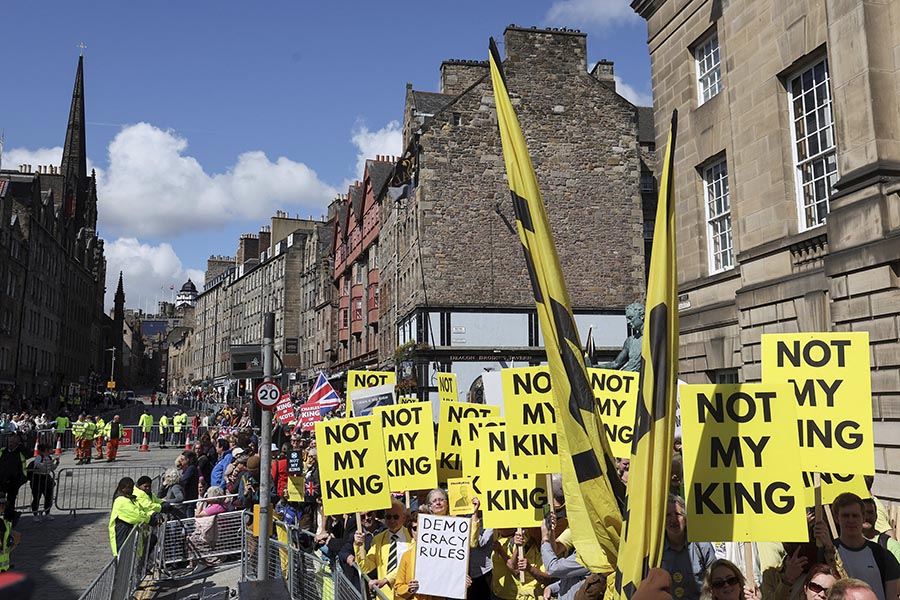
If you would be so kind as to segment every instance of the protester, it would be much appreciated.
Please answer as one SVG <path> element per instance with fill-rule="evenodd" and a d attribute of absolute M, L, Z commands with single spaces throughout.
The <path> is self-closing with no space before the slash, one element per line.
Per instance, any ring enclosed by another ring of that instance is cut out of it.
<path fill-rule="evenodd" d="M 412 512 L 406 526 L 412 538 L 409 547 L 400 560 L 393 588 L 394 597 L 403 600 L 442 600 L 440 597 L 422 594 L 418 594 L 419 582 L 415 577 L 414 568 L 415 561 L 416 535 L 418 524 L 418 512 Z M 467 599 L 472 600 L 472 596 L 467 593 Z"/>
<path fill-rule="evenodd" d="M 838 581 L 838 578 L 833 570 L 829 565 L 820 563 L 813 566 L 803 581 L 803 597 L 798 597 L 797 600 L 824 600 L 827 596 L 831 587 Z"/>
<path fill-rule="evenodd" d="M 846 578 L 838 581 L 832 586 L 826 600 L 876 600 L 877 597 L 872 588 L 864 581 L 853 578 Z"/>
<path fill-rule="evenodd" d="M 674 595 L 681 600 L 699 600 L 703 586 L 704 579 L 708 574 L 708 569 L 715 560 L 715 550 L 710 542 L 688 542 L 684 498 L 670 494 L 667 505 L 664 542 L 661 567 L 672 575 L 674 589 Z"/>
<path fill-rule="evenodd" d="M 877 504 L 875 498 L 871 497 L 862 499 L 865 508 L 863 528 L 863 534 L 866 539 L 874 541 L 887 550 L 900 562 L 900 543 L 889 534 L 876 529 L 877 523 Z"/>
<path fill-rule="evenodd" d="M 389 598 L 393 598 L 393 585 L 395 581 L 399 560 L 407 550 L 411 541 L 411 534 L 406 528 L 407 512 L 405 506 L 398 501 L 393 500 L 390 508 L 384 514 L 386 529 L 373 537 L 370 545 L 365 547 L 366 535 L 361 531 L 357 531 L 354 536 L 354 550 L 357 563 L 363 572 L 377 571 L 377 579 L 370 581 L 369 587 L 373 589 L 378 588 Z"/>
<path fill-rule="evenodd" d="M 898 592 L 898 579 L 900 579 L 900 565 L 895 557 L 877 543 L 865 539 L 863 529 L 865 506 L 860 497 L 852 493 L 842 493 L 835 498 L 832 508 L 838 523 L 840 534 L 838 540 L 833 541 L 824 522 L 816 523 L 815 535 L 825 549 L 826 556 L 836 550 L 849 577 L 863 580 L 871 587 L 878 600 L 896 600 Z"/>
<path fill-rule="evenodd" d="M 747 586 L 743 573 L 731 562 L 725 559 L 718 559 L 713 562 L 707 570 L 702 584 L 701 595 L 702 600 L 760 600 L 761 596 L 759 589 L 755 586 Z M 673 582 L 675 578 L 673 574 Z"/>
<path fill-rule="evenodd" d="M 125 477 L 120 480 L 117 486 L 108 525 L 110 541 L 113 556 L 118 555 L 118 549 L 132 530 L 134 526 L 150 522 L 150 514 L 140 508 L 134 495 L 134 482 L 131 478 Z"/>

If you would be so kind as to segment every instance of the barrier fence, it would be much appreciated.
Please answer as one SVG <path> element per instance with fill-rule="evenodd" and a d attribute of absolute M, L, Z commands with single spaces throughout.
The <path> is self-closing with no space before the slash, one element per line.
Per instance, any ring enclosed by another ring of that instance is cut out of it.
<path fill-rule="evenodd" d="M 118 555 L 111 560 L 82 594 L 78 600 L 119 600 L 132 597 L 143 580 L 147 570 L 149 554 L 149 528 L 145 526 L 134 527 L 118 550 Z"/>
<path fill-rule="evenodd" d="M 157 489 L 162 475 L 169 465 L 151 465 L 117 466 L 105 465 L 101 467 L 84 466 L 58 469 L 55 476 L 55 505 L 58 510 L 74 514 L 78 511 L 95 510 L 109 510 L 118 482 L 125 476 L 135 480 L 144 475 L 151 477 L 153 481 L 153 490 Z"/>
<path fill-rule="evenodd" d="M 243 545 L 243 537 L 242 532 L 245 515 L 241 510 L 203 517 L 180 519 L 168 519 L 159 526 L 156 564 L 161 577 L 171 577 L 176 569 L 195 567 L 200 564 L 207 565 L 239 560 Z"/>

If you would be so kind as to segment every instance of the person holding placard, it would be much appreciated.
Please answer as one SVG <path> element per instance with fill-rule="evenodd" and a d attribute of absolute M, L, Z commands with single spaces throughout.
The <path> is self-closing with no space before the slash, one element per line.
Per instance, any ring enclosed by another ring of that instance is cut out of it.
<path fill-rule="evenodd" d="M 491 528 L 481 529 L 480 499 L 472 498 L 471 503 L 473 510 L 471 517 L 469 567 L 468 575 L 471 581 L 467 594 L 467 600 L 491 600 L 491 583 L 493 566 L 492 557 L 494 534 Z"/>
<path fill-rule="evenodd" d="M 683 498 L 670 494 L 667 507 L 665 529 L 665 540 L 662 557 L 661 567 L 672 575 L 673 583 L 673 595 L 680 600 L 699 600 L 707 570 L 715 560 L 715 550 L 710 542 L 687 542 L 687 535 L 685 505 Z"/>
<path fill-rule="evenodd" d="M 400 560 L 393 588 L 395 598 L 402 600 L 442 600 L 437 597 L 418 593 L 419 583 L 415 578 L 415 561 L 416 535 L 418 524 L 418 511 L 411 514 L 407 526 L 412 538 L 409 547 Z"/>
<path fill-rule="evenodd" d="M 400 560 L 410 546 L 412 536 L 405 526 L 407 518 L 407 512 L 405 506 L 397 500 L 392 500 L 391 508 L 386 511 L 384 517 L 387 529 L 374 536 L 372 542 L 367 551 L 363 549 L 365 538 L 364 533 L 359 531 L 354 534 L 354 549 L 357 563 L 363 573 L 376 569 L 377 579 L 369 582 L 370 588 L 379 588 L 389 598 L 393 598 L 393 589 Z"/>
<path fill-rule="evenodd" d="M 564 556 L 558 556 L 556 551 L 558 547 L 555 543 L 556 514 L 550 513 L 549 518 L 543 521 L 541 525 L 541 555 L 545 572 L 551 577 L 559 579 L 556 593 L 559 600 L 572 600 L 591 572 L 591 571 L 579 563 L 574 551 Z"/>

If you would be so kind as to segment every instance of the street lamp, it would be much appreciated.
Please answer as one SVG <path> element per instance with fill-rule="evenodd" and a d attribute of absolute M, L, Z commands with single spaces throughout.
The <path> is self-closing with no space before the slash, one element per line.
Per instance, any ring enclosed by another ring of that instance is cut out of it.
<path fill-rule="evenodd" d="M 104 350 L 111 352 L 111 362 L 110 381 L 115 383 L 115 374 L 114 370 L 115 364 L 115 354 L 116 348 L 112 347 Z"/>

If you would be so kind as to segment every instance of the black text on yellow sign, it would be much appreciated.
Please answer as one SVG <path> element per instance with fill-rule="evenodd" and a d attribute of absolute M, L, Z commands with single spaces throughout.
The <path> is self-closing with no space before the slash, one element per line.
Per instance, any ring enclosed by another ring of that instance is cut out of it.
<path fill-rule="evenodd" d="M 439 398 L 439 401 L 458 401 L 458 395 L 456 375 L 452 373 L 438 373 L 437 378 Z"/>
<path fill-rule="evenodd" d="M 440 402 L 439 413 L 439 424 L 437 444 L 438 477 L 443 483 L 449 478 L 454 478 L 462 476 L 462 463 L 460 452 L 463 445 L 462 431 L 464 418 L 495 416 L 499 413 L 499 407 L 471 403 L 451 402 Z"/>
<path fill-rule="evenodd" d="M 589 379 L 597 408 L 602 420 L 613 455 L 620 457 L 630 457 L 637 403 L 638 373 L 605 369 L 588 369 Z"/>
<path fill-rule="evenodd" d="M 792 425 L 795 421 L 791 387 L 786 385 L 746 384 L 742 385 L 682 385 L 681 400 L 687 499 L 688 534 L 691 541 L 804 541 L 807 537 L 803 482 L 799 462 L 784 459 L 797 454 L 798 446 Z"/>
<path fill-rule="evenodd" d="M 871 386 L 867 332 L 853 333 L 766 334 L 762 336 L 762 373 L 764 383 L 786 383 L 792 385 L 797 407 L 796 433 L 800 447 L 800 461 L 808 471 L 874 474 L 874 447 L 872 429 Z"/>
<path fill-rule="evenodd" d="M 375 414 L 380 420 L 385 449 L 386 464 L 391 491 L 398 492 L 408 490 L 435 488 L 437 484 L 437 475 L 435 461 L 435 447 L 430 405 L 421 403 L 375 408 Z"/>
<path fill-rule="evenodd" d="M 319 471 L 322 488 L 323 507 L 326 515 L 384 509 L 390 507 L 390 494 L 381 427 L 375 416 L 369 416 L 337 420 L 321 421 L 315 424 L 316 441 L 319 455 Z"/>
<path fill-rule="evenodd" d="M 502 369 L 501 375 L 507 430 L 511 442 L 510 453 L 510 465 L 514 473 L 535 473 L 558 472 L 560 468 L 555 408 L 551 390 L 550 374 L 545 367 L 527 367 L 525 368 Z"/>
<path fill-rule="evenodd" d="M 509 454 L 506 429 L 503 419 L 497 419 L 497 426 L 491 427 L 486 426 L 479 431 L 478 444 L 481 455 L 480 482 L 482 492 L 485 527 L 498 528 L 539 526 L 543 513 L 543 507 L 547 502 L 547 491 L 534 474 L 514 474 L 509 465 Z"/>

